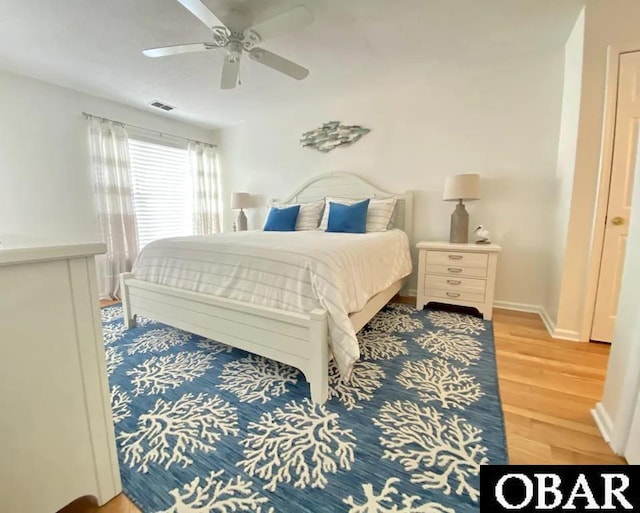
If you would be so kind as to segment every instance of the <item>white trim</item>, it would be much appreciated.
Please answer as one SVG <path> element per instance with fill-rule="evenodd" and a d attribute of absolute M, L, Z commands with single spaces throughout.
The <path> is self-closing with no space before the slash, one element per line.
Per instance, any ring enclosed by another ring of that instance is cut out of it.
<path fill-rule="evenodd" d="M 118 464 L 118 452 L 116 448 L 116 441 L 111 408 L 111 393 L 109 387 L 109 377 L 103 343 L 96 352 L 94 364 L 98 362 L 98 368 L 87 368 L 83 370 L 87 380 L 98 375 L 102 384 L 99 399 L 90 397 L 85 393 L 87 404 L 102 404 L 102 419 L 96 431 L 92 431 L 93 446 L 98 446 L 97 433 L 106 433 L 107 442 L 109 446 L 109 456 L 111 471 L 111 480 L 107 482 L 106 487 L 101 485 L 101 504 L 105 503 L 122 491 L 122 482 L 120 478 L 120 468 Z M 85 258 L 85 264 L 90 296 L 94 299 L 91 310 L 91 315 L 87 314 L 86 318 L 93 317 L 93 340 L 103 342 L 102 327 L 102 318 L 99 307 L 96 303 L 99 295 L 98 284 L 98 275 L 96 268 L 95 258 Z M 95 471 L 101 475 L 105 475 L 105 471 Z M 73 261 L 69 261 L 69 269 L 73 265 Z M 105 465 L 107 455 L 103 455 Z M 96 456 L 99 452 L 93 451 Z"/>
<path fill-rule="evenodd" d="M 514 311 L 526 312 L 538 314 L 546 328 L 550 336 L 555 339 L 571 341 L 575 342 L 580 341 L 578 332 L 570 330 L 559 329 L 555 327 L 555 324 L 546 310 L 543 306 L 529 304 L 504 301 L 495 301 L 495 307 Z"/>
<path fill-rule="evenodd" d="M 605 442 L 610 443 L 612 430 L 613 425 L 610 417 L 604 407 L 603 402 L 598 402 L 592 410 L 590 410 L 593 418 Z"/>
<path fill-rule="evenodd" d="M 556 329 L 554 323 L 544 307 L 537 305 L 505 301 L 494 301 L 494 308 L 537 314 L 541 319 L 550 336 L 555 339 L 570 341 L 575 342 L 579 342 L 580 340 L 578 332 L 570 330 Z M 416 297 L 417 289 L 409 289 L 407 294 L 411 297 Z"/>
<path fill-rule="evenodd" d="M 572 330 L 560 329 L 556 328 L 551 334 L 552 338 L 557 339 L 575 342 L 581 342 L 578 331 Z M 587 342 L 589 341 L 584 341 Z"/>
<path fill-rule="evenodd" d="M 550 333 L 553 331 L 553 326 L 547 313 L 541 306 L 530 304 L 505 301 L 496 300 L 494 303 L 494 308 L 502 309 L 521 312 L 539 314 Z M 414 288 L 408 290 L 408 295 L 415 298 L 418 291 Z"/>
<path fill-rule="evenodd" d="M 618 82 L 620 49 L 610 45 L 607 49 L 607 65 L 605 92 L 603 108 L 603 121 L 597 192 L 591 239 L 583 315 L 579 333 L 577 335 L 578 339 L 589 340 L 591 335 L 595 306 L 605 231 L 605 222 L 608 205 L 609 188 L 612 170 L 617 102 Z"/>
<path fill-rule="evenodd" d="M 496 300 L 494 303 L 495 308 L 505 309 L 507 310 L 523 312 L 540 314 L 541 307 L 536 305 L 521 303 L 505 301 Z"/>
<path fill-rule="evenodd" d="M 334 187 L 337 183 L 341 186 L 345 186 L 354 187 L 354 183 L 369 190 L 366 192 L 373 197 L 388 197 L 395 196 L 399 198 L 404 198 L 404 194 L 398 194 L 380 189 L 358 175 L 352 173 L 340 171 L 334 171 L 317 175 L 305 182 L 280 202 L 287 203 L 291 203 L 298 200 L 298 196 L 302 195 L 302 193 L 306 193 L 315 188 L 323 188 L 330 187 L 329 183 L 333 183 Z"/>
<path fill-rule="evenodd" d="M 89 255 L 94 255 L 106 253 L 106 246 L 104 243 L 64 244 L 54 244 L 48 245 L 45 243 L 38 244 L 37 242 L 14 240 L 8 236 L 4 241 L 0 241 L 0 265 L 10 265 L 39 262 L 53 260 L 57 260 L 77 258 L 83 258 Z"/>
<path fill-rule="evenodd" d="M 575 331 L 555 328 L 555 323 L 543 306 L 505 301 L 495 301 L 495 307 L 508 310 L 532 313 L 538 314 L 546 328 L 550 336 L 555 339 L 571 341 L 576 342 L 580 341 L 579 334 Z"/>
<path fill-rule="evenodd" d="M 625 374 L 622 387 L 618 401 L 617 413 L 612 422 L 611 439 L 610 444 L 616 453 L 621 454 L 625 451 L 633 422 L 637 402 L 640 391 L 640 354 L 637 350 L 640 340 L 640 335 L 635 333 L 634 339 L 627 353 L 627 362 Z M 612 351 L 616 350 L 615 340 Z"/>
<path fill-rule="evenodd" d="M 496 308 L 508 310 L 515 311 L 538 314 L 542 316 L 542 312 L 543 308 L 536 305 L 498 300 L 494 302 L 494 307 Z M 408 289 L 407 293 L 409 297 L 416 297 L 417 289 L 413 288 L 412 289 Z"/>
<path fill-rule="evenodd" d="M 544 306 L 539 306 L 539 314 L 550 336 L 553 337 L 553 333 L 555 332 L 555 323 L 549 314 Z"/>
<path fill-rule="evenodd" d="M 453 243 L 438 241 L 423 241 L 416 244 L 417 249 L 436 250 L 442 251 L 480 253 L 498 253 L 502 251 L 502 247 L 500 245 L 492 243 L 487 244 L 467 243 Z"/>

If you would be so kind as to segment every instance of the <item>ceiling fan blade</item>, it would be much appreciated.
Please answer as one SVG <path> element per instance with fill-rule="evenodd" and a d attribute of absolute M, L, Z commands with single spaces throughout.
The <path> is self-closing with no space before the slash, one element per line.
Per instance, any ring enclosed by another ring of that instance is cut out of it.
<path fill-rule="evenodd" d="M 174 45 L 163 47 L 149 49 L 145 49 L 142 53 L 146 56 L 155 58 L 186 53 L 198 52 L 221 48 L 220 46 L 210 43 L 192 43 L 188 44 Z"/>
<path fill-rule="evenodd" d="M 222 71 L 221 80 L 221 89 L 232 89 L 236 87 L 238 83 L 240 59 L 238 56 L 227 55 L 224 60 Z"/>
<path fill-rule="evenodd" d="M 271 52 L 261 48 L 254 48 L 249 51 L 250 58 L 262 64 L 287 75 L 297 80 L 301 80 L 307 77 L 309 73 L 309 70 L 291 61 Z"/>
<path fill-rule="evenodd" d="M 216 26 L 225 26 L 225 24 L 207 7 L 199 0 L 177 0 L 180 4 L 188 10 L 210 29 Z"/>
<path fill-rule="evenodd" d="M 311 24 L 314 19 L 313 14 L 306 6 L 300 5 L 265 20 L 259 22 L 249 29 L 256 32 L 260 35 L 262 40 L 278 37 L 285 34 L 297 31 Z"/>

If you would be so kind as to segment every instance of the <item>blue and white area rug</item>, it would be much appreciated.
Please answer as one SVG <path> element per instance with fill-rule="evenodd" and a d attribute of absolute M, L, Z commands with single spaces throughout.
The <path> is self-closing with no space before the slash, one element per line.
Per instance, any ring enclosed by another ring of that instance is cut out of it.
<path fill-rule="evenodd" d="M 351 383 L 341 383 L 334 365 L 330 370 L 330 399 L 323 407 L 310 403 L 308 384 L 296 369 L 142 318 L 135 329 L 124 330 L 120 305 L 103 308 L 102 313 L 115 428 L 124 492 L 146 513 L 225 513 L 245 511 L 259 513 L 345 512 L 350 513 L 469 513 L 478 511 L 480 465 L 507 463 L 505 433 L 498 390 L 492 324 L 470 316 L 431 310 L 417 311 L 409 306 L 389 304 L 359 335 L 362 357 L 356 365 Z"/>

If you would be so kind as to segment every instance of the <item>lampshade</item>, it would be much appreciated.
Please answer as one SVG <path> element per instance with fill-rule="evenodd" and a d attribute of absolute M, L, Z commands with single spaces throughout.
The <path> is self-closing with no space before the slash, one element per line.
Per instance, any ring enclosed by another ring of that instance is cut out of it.
<path fill-rule="evenodd" d="M 251 207 L 251 194 L 244 192 L 238 192 L 232 193 L 231 200 L 231 209 L 242 209 Z"/>
<path fill-rule="evenodd" d="M 480 174 L 459 174 L 453 176 L 447 177 L 445 184 L 443 195 L 443 200 L 447 201 L 470 200 L 475 200 L 480 198 L 479 193 L 479 188 Z"/>

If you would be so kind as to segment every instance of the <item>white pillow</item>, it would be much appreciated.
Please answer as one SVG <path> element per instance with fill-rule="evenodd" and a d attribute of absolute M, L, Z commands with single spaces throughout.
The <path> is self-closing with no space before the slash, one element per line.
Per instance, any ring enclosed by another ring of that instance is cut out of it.
<path fill-rule="evenodd" d="M 397 201 L 396 197 L 381 199 L 371 198 L 368 206 L 366 228 L 366 232 L 380 232 L 385 231 L 389 228 Z M 323 216 L 318 229 L 326 231 L 328 225 L 329 207 L 329 202 L 339 203 L 349 205 L 362 201 L 367 198 L 358 199 L 354 199 L 334 197 L 327 197 L 325 200 L 325 207 Z"/>
<path fill-rule="evenodd" d="M 279 208 L 287 208 L 296 205 L 300 205 L 300 209 L 297 217 L 295 231 L 314 230 L 318 227 L 324 206 L 324 200 L 318 200 L 318 201 L 306 203 L 277 204 L 273 204 L 272 207 Z"/>

